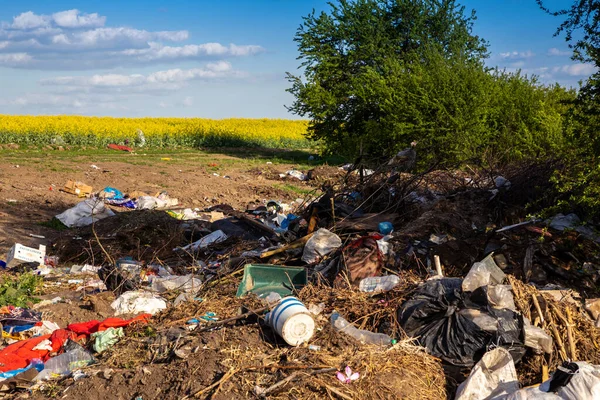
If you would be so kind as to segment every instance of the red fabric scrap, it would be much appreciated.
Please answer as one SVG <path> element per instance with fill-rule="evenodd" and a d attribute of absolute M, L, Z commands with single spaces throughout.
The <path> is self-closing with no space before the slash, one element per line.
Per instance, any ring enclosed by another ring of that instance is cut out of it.
<path fill-rule="evenodd" d="M 122 151 L 133 152 L 133 149 L 127 146 L 114 144 L 109 144 L 107 147 L 110 149 Z"/>
<path fill-rule="evenodd" d="M 123 327 L 135 322 L 147 322 L 151 316 L 150 314 L 143 314 L 129 320 L 124 320 L 120 318 L 109 318 L 102 321 L 95 320 L 81 323 L 71 324 L 65 329 L 60 329 L 55 331 L 50 335 L 45 335 L 14 343 L 0 350 L 0 372 L 4 372 L 27 367 L 33 359 L 40 359 L 45 361 L 49 358 L 51 354 L 58 353 L 68 339 L 76 341 L 95 332 L 103 331 L 111 327 Z M 44 350 L 33 350 L 38 344 L 47 339 L 51 341 L 52 351 Z"/>
<path fill-rule="evenodd" d="M 68 325 L 67 329 L 80 335 L 90 335 L 93 333 L 103 331 L 111 327 L 117 328 L 127 326 L 135 322 L 147 322 L 151 315 L 149 314 L 142 314 L 129 320 L 124 320 L 120 318 L 108 318 L 102 321 L 93 320 L 81 323 L 77 323 Z"/>

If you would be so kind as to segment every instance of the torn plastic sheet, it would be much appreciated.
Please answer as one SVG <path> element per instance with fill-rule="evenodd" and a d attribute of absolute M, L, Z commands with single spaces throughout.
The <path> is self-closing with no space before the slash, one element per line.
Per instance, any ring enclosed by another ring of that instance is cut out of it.
<path fill-rule="evenodd" d="M 600 366 L 593 365 L 586 362 L 566 362 L 553 373 L 550 379 L 535 387 L 524 388 L 520 390 L 513 360 L 508 351 L 501 348 L 497 348 L 486 353 L 472 370 L 468 379 L 460 385 L 454 400 L 589 400 L 600 399 Z"/>

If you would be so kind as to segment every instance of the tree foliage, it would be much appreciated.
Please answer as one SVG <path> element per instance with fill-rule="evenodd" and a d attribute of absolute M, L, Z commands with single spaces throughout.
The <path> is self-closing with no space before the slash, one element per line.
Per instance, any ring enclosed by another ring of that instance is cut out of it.
<path fill-rule="evenodd" d="M 549 10 L 543 0 L 536 0 L 543 10 L 563 20 L 557 28 L 555 36 L 564 34 L 566 42 L 573 51 L 572 59 L 576 61 L 595 64 L 597 70 L 582 83 L 572 107 L 567 114 L 572 127 L 565 137 L 567 143 L 562 154 L 565 161 L 565 169 L 558 172 L 554 178 L 558 192 L 562 194 L 561 207 L 568 209 L 575 209 L 590 217 L 600 217 L 600 138 L 598 134 L 600 127 L 600 0 L 575 0 L 570 7 L 558 10 Z"/>
<path fill-rule="evenodd" d="M 288 75 L 295 101 L 288 109 L 310 119 L 309 138 L 322 141 L 330 152 L 387 156 L 417 140 L 420 160 L 431 159 L 451 163 L 474 159 L 489 151 L 507 159 L 548 154 L 561 145 L 564 130 L 561 101 L 575 95 L 557 86 L 548 87 L 538 84 L 535 78 L 485 68 L 488 44 L 472 32 L 475 15 L 453 0 L 343 0 L 330 4 L 330 12 L 313 13 L 306 17 L 296 34 L 303 76 Z"/>

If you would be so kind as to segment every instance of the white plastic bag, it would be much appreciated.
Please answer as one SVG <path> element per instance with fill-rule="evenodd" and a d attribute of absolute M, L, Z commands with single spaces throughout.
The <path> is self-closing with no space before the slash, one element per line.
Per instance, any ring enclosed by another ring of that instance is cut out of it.
<path fill-rule="evenodd" d="M 512 285 L 488 285 L 487 290 L 487 294 L 489 303 L 493 306 L 497 308 L 504 309 L 509 309 L 513 311 L 517 311 L 514 301 L 514 297 L 512 291 Z"/>
<path fill-rule="evenodd" d="M 308 240 L 303 251 L 302 260 L 307 263 L 312 263 L 317 261 L 324 256 L 330 253 L 342 245 L 341 239 L 335 234 L 326 229 L 321 228 Z"/>
<path fill-rule="evenodd" d="M 158 292 L 162 293 L 168 291 L 175 290 L 182 291 L 188 293 L 196 293 L 200 289 L 202 282 L 200 279 L 194 278 L 192 274 L 181 276 L 157 277 L 153 279 L 151 285 L 152 289 Z"/>
<path fill-rule="evenodd" d="M 71 208 L 56 216 L 56 218 L 68 227 L 81 227 L 90 225 L 95 221 L 111 216 L 115 215 L 113 211 L 105 207 L 104 202 L 96 198 L 91 198 L 83 201 Z"/>
<path fill-rule="evenodd" d="M 553 342 L 552 337 L 547 334 L 543 329 L 532 325 L 528 319 L 524 317 L 524 326 L 525 344 L 526 346 L 535 349 L 539 353 L 543 352 L 548 353 L 552 353 L 553 349 Z"/>
<path fill-rule="evenodd" d="M 115 315 L 128 314 L 137 314 L 144 313 L 155 314 L 160 311 L 167 308 L 167 304 L 164 299 L 150 292 L 144 291 L 131 291 L 124 293 L 111 303 L 111 307 L 115 310 Z"/>
<path fill-rule="evenodd" d="M 467 380 L 460 385 L 455 396 L 455 400 L 477 400 L 492 399 L 497 400 L 504 399 L 506 395 L 513 393 L 519 390 L 519 385 L 517 375 L 512 357 L 506 349 L 500 347 L 485 353 L 481 360 L 474 366 Z"/>
<path fill-rule="evenodd" d="M 221 242 L 227 239 L 229 237 L 221 230 L 217 230 L 203 237 L 197 241 L 182 248 L 181 250 L 192 251 L 208 247 L 210 244 L 217 243 Z"/>
<path fill-rule="evenodd" d="M 471 292 L 480 287 L 492 284 L 501 284 L 507 276 L 503 272 L 497 265 L 490 254 L 480 262 L 474 263 L 468 274 L 464 279 L 462 285 L 463 292 Z"/>

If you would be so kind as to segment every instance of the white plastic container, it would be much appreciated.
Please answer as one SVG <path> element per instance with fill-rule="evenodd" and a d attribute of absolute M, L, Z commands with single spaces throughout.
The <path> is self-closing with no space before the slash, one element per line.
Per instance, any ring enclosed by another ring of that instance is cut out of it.
<path fill-rule="evenodd" d="M 265 317 L 266 323 L 272 327 L 286 342 L 292 346 L 297 346 L 310 340 L 314 334 L 315 328 L 314 320 L 311 314 L 302 302 L 295 297 L 289 296 L 280 300 L 276 306 Z"/>
<path fill-rule="evenodd" d="M 388 291 L 392 289 L 400 283 L 400 278 L 396 275 L 388 275 L 386 276 L 368 277 L 361 280 L 359 286 L 360 291 L 365 292 L 382 292 Z"/>

